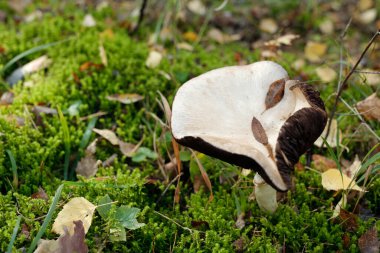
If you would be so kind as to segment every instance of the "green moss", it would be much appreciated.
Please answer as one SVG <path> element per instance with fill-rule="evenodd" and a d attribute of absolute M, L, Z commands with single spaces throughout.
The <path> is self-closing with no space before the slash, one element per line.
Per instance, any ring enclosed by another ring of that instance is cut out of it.
<path fill-rule="evenodd" d="M 228 65 L 236 65 L 235 53 L 239 52 L 248 63 L 260 60 L 258 51 L 251 52 L 244 44 L 213 45 L 213 49 L 207 48 L 201 43 L 191 52 L 176 49 L 168 41 L 164 59 L 156 69 L 149 69 L 144 65 L 150 49 L 143 40 L 152 32 L 151 27 L 146 28 L 139 39 L 129 37 L 126 32 L 115 23 L 98 22 L 95 28 L 83 28 L 81 23 L 85 13 L 68 4 L 61 15 L 45 14 L 42 20 L 18 25 L 11 21 L 6 25 L 0 23 L 0 40 L 6 51 L 0 55 L 0 68 L 21 52 L 42 44 L 70 39 L 44 51 L 27 56 L 12 67 L 6 74 L 43 54 L 52 59 L 52 65 L 45 71 L 40 71 L 24 78 L 32 83 L 33 87 L 25 87 L 21 82 L 12 88 L 16 98 L 11 106 L 0 106 L 0 191 L 0 251 L 5 251 L 19 214 L 23 215 L 22 223 L 28 228 L 31 237 L 18 233 L 14 248 L 28 247 L 40 228 L 44 216 L 47 212 L 56 188 L 62 183 L 65 152 L 62 125 L 57 115 L 42 115 L 39 123 L 32 111 L 33 106 L 42 104 L 54 108 L 60 107 L 65 115 L 69 130 L 71 150 L 70 170 L 74 170 L 74 161 L 78 154 L 83 155 L 80 144 L 88 122 L 79 118 L 102 110 L 109 114 L 98 119 L 95 127 L 109 129 L 114 128 L 119 138 L 127 142 L 137 143 L 144 135 L 143 146 L 153 149 L 153 134 L 160 136 L 164 131 L 148 113 L 152 112 L 162 118 L 163 114 L 156 101 L 158 91 L 162 92 L 170 102 L 180 84 L 208 70 Z M 96 212 L 86 240 L 92 250 L 102 248 L 106 252 L 167 252 L 170 248 L 175 252 L 233 252 L 241 246 L 247 252 L 278 252 L 284 244 L 288 251 L 296 252 L 305 250 L 312 252 L 341 251 L 357 252 L 357 239 L 375 222 L 371 219 L 364 221 L 360 219 L 357 232 L 349 232 L 330 218 L 332 214 L 332 208 L 338 200 L 333 193 L 323 190 L 319 174 L 311 171 L 296 172 L 296 188 L 283 197 L 279 210 L 273 215 L 266 214 L 259 210 L 256 202 L 247 200 L 253 189 L 253 175 L 242 176 L 238 168 L 208 157 L 201 159 L 213 186 L 214 200 L 209 203 L 209 192 L 193 193 L 191 162 L 184 162 L 184 175 L 181 184 L 181 203 L 173 207 L 174 185 L 170 186 L 165 195 L 161 196 L 167 185 L 159 181 L 152 183 L 159 173 L 155 160 L 137 163 L 122 155 L 116 147 L 102 139 L 97 146 L 96 157 L 103 161 L 115 153 L 119 155 L 111 167 L 100 168 L 96 178 L 67 182 L 55 215 L 70 198 L 82 196 L 95 204 L 107 193 L 116 204 L 137 207 L 143 210 L 137 219 L 147 225 L 139 229 L 127 232 L 127 242 L 111 242 L 106 222 Z M 371 185 L 365 196 L 365 201 L 371 213 L 378 213 L 380 181 L 378 177 Z M 118 93 L 139 93 L 146 98 L 142 101 L 129 105 L 107 100 L 106 96 Z M 80 66 L 87 62 L 101 64 L 98 47 L 101 39 L 107 55 L 109 65 L 80 71 Z M 4 150 L 11 150 L 16 160 L 19 179 L 19 187 L 13 190 L 11 164 Z M 292 77 L 298 74 L 291 68 L 291 64 L 296 58 L 295 54 L 285 53 L 278 61 L 286 67 Z M 171 150 L 169 138 L 162 138 L 157 142 L 159 154 L 168 161 L 166 149 Z M 109 8 L 94 13 L 94 17 L 100 21 L 107 17 L 116 19 L 116 14 Z M 32 199 L 30 195 L 37 191 L 40 185 L 47 193 L 51 200 Z M 8 115 L 15 115 L 25 118 L 25 126 L 18 126 L 6 119 Z M 245 227 L 239 230 L 235 225 L 236 219 L 241 212 L 245 213 Z M 318 85 L 325 100 L 332 92 L 332 86 Z M 79 102 L 79 115 L 69 115 L 68 107 Z M 304 70 L 312 80 L 316 78 L 314 66 L 305 66 Z M 352 101 L 359 100 L 358 91 L 354 89 L 345 95 Z M 339 121 L 342 128 L 359 122 L 344 118 Z M 101 38 L 100 32 L 111 28 L 114 36 Z M 50 224 L 43 237 L 53 239 L 58 236 L 52 233 Z M 346 233 L 350 238 L 349 246 L 344 244 L 342 237 Z M 369 90 L 365 88 L 359 90 L 361 95 L 368 94 Z M 310 16 L 304 16 L 305 26 L 309 24 Z M 7 86 L 2 79 L 0 86 L 3 91 Z M 286 7 L 294 4 L 288 1 Z M 168 217 L 163 217 L 155 210 Z"/>

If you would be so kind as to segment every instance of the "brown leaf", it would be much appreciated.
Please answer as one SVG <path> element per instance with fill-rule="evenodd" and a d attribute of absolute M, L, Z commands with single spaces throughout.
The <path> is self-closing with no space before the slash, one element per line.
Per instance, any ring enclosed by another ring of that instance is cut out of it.
<path fill-rule="evenodd" d="M 21 227 L 21 234 L 25 236 L 27 239 L 30 239 L 30 230 L 28 226 L 26 225 L 28 224 L 23 223 Z"/>
<path fill-rule="evenodd" d="M 373 227 L 369 229 L 359 238 L 358 242 L 359 248 L 361 253 L 379 253 L 380 244 L 377 231 L 376 226 L 373 226 Z"/>
<path fill-rule="evenodd" d="M 375 120 L 380 121 L 380 101 L 379 97 L 377 97 L 376 93 L 375 93 L 371 95 L 364 100 L 359 102 L 356 106 L 358 110 L 366 119 L 371 120 Z"/>
<path fill-rule="evenodd" d="M 140 101 L 144 99 L 144 97 L 138 94 L 133 93 L 131 94 L 115 94 L 107 96 L 106 98 L 111 101 L 117 101 L 124 104 L 131 104 Z"/>
<path fill-rule="evenodd" d="M 253 133 L 255 139 L 260 143 L 264 145 L 267 145 L 268 143 L 268 138 L 266 134 L 266 132 L 263 127 L 259 120 L 255 117 L 253 117 L 251 124 L 252 133 Z"/>
<path fill-rule="evenodd" d="M 346 231 L 351 232 L 355 232 L 358 228 L 357 220 L 357 216 L 354 214 L 347 211 L 343 209 L 341 209 L 339 215 L 340 222 L 343 226 Z"/>
<path fill-rule="evenodd" d="M 46 193 L 43 188 L 39 187 L 39 188 L 38 192 L 35 193 L 31 195 L 31 198 L 34 199 L 41 199 L 48 200 L 49 198 L 47 194 Z"/>
<path fill-rule="evenodd" d="M 143 137 L 139 142 L 138 144 L 134 144 L 121 141 L 119 141 L 119 148 L 122 154 L 128 157 L 132 157 L 133 155 L 141 145 L 143 141 Z"/>
<path fill-rule="evenodd" d="M 99 165 L 103 164 L 102 163 L 102 162 L 96 159 L 94 155 L 96 151 L 96 147 L 97 139 L 96 139 L 86 148 L 85 155 L 78 163 L 77 167 L 76 168 L 76 173 L 87 178 L 94 176 L 98 170 Z"/>
<path fill-rule="evenodd" d="M 266 109 L 267 110 L 273 107 L 278 103 L 280 102 L 284 95 L 284 91 L 286 79 L 281 79 L 276 81 L 271 84 L 267 93 L 265 101 Z"/>
<path fill-rule="evenodd" d="M 98 64 L 91 62 L 86 62 L 82 64 L 79 68 L 80 71 L 83 72 L 91 69 L 92 68 L 98 70 L 104 67 L 103 66 L 102 64 Z"/>
<path fill-rule="evenodd" d="M 33 253 L 70 253 L 74 252 L 79 253 L 88 253 L 88 247 L 85 242 L 85 231 L 82 220 L 73 221 L 75 226 L 73 235 L 70 234 L 67 228 L 65 228 L 65 233 L 60 236 L 57 240 L 46 240 L 40 239 L 38 247 Z"/>
<path fill-rule="evenodd" d="M 328 170 L 328 169 L 337 168 L 337 167 L 336 163 L 332 160 L 328 158 L 321 155 L 315 154 L 314 155 L 313 153 L 312 158 L 314 165 L 315 169 L 316 169 L 319 171 L 324 172 Z"/>
<path fill-rule="evenodd" d="M 1 97 L 0 100 L 0 105 L 9 105 L 13 103 L 14 95 L 14 93 L 12 92 L 4 92 Z"/>

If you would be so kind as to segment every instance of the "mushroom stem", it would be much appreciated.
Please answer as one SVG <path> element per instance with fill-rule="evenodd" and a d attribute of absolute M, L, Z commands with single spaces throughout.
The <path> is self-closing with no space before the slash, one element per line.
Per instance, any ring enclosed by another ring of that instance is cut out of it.
<path fill-rule="evenodd" d="M 255 197 L 259 206 L 261 210 L 271 213 L 275 212 L 278 206 L 277 199 L 277 191 L 271 186 L 265 182 L 261 176 L 257 173 L 256 173 L 254 177 L 255 191 Z"/>

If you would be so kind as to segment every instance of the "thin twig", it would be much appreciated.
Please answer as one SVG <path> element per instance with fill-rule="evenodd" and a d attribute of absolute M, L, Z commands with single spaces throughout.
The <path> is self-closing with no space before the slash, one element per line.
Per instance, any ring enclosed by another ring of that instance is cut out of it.
<path fill-rule="evenodd" d="M 336 111 L 340 96 L 341 96 L 342 92 L 347 86 L 348 85 L 347 82 L 348 80 L 355 71 L 357 67 L 363 58 L 364 56 L 375 40 L 380 34 L 380 30 L 378 30 L 371 39 L 368 43 L 366 47 L 360 56 L 358 60 L 355 64 L 351 70 L 345 78 L 340 86 L 339 86 L 337 94 L 335 100 L 334 105 L 330 114 L 329 119 L 328 125 L 325 137 L 326 139 L 330 131 L 332 119 L 333 119 L 336 112 Z"/>
<path fill-rule="evenodd" d="M 356 73 L 372 74 L 380 74 L 380 71 L 370 71 L 358 70 L 353 71 Z"/>
<path fill-rule="evenodd" d="M 167 186 L 160 196 L 156 202 L 157 205 L 161 200 L 163 196 L 164 196 L 171 185 L 179 179 L 181 175 L 183 175 L 182 171 L 181 173 L 176 176 Z"/>
<path fill-rule="evenodd" d="M 144 18 L 145 11 L 148 0 L 143 0 L 140 10 L 139 17 L 138 21 L 134 29 L 132 30 L 131 34 L 135 34 L 138 30 Z"/>

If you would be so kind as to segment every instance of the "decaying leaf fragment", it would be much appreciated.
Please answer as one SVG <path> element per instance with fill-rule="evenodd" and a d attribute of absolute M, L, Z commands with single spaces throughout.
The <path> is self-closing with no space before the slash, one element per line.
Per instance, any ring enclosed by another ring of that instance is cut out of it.
<path fill-rule="evenodd" d="M 77 221 L 73 221 L 74 228 L 74 232 L 71 236 L 67 228 L 65 228 L 65 233 L 60 236 L 57 240 L 46 240 L 40 239 L 38 247 L 33 253 L 66 253 L 70 252 L 81 253 L 88 253 L 88 247 L 85 242 L 85 232 L 82 220 Z"/>
<path fill-rule="evenodd" d="M 84 230 L 86 234 L 91 225 L 92 221 L 93 214 L 95 210 L 96 206 L 84 198 L 82 197 L 78 197 L 71 199 L 68 203 L 64 205 L 63 209 L 59 212 L 57 218 L 56 218 L 52 227 L 52 231 L 58 234 L 63 235 L 67 234 L 74 235 L 74 221 L 79 221 L 83 222 Z"/>
<path fill-rule="evenodd" d="M 338 191 L 339 190 L 346 190 L 350 189 L 355 190 L 362 192 L 365 192 L 362 188 L 358 186 L 354 180 L 348 177 L 337 169 L 330 169 L 323 173 L 322 174 L 322 185 L 325 189 L 330 190 Z"/>
<path fill-rule="evenodd" d="M 130 94 L 115 94 L 107 96 L 106 98 L 111 101 L 117 101 L 124 104 L 131 104 L 140 101 L 144 99 L 144 97 L 138 94 L 134 93 Z"/>
<path fill-rule="evenodd" d="M 286 80 L 285 79 L 281 79 L 276 81 L 271 84 L 268 91 L 266 95 L 265 102 L 266 110 L 267 110 L 273 107 L 280 102 L 284 95 L 284 92 Z"/>
<path fill-rule="evenodd" d="M 366 119 L 371 120 L 375 120 L 380 121 L 380 100 L 376 93 L 374 93 L 362 101 L 358 102 L 356 106 L 358 110 Z"/>
<path fill-rule="evenodd" d="M 77 174 L 81 175 L 87 178 L 91 177 L 95 175 L 98 169 L 99 165 L 101 165 L 102 161 L 96 159 L 95 156 L 97 139 L 96 139 L 86 148 L 85 152 L 85 156 L 81 158 L 81 159 L 78 163 L 76 170 Z"/>

